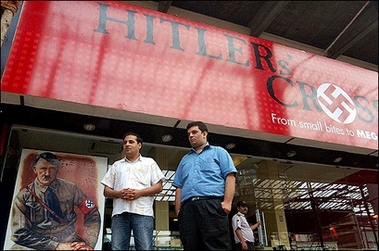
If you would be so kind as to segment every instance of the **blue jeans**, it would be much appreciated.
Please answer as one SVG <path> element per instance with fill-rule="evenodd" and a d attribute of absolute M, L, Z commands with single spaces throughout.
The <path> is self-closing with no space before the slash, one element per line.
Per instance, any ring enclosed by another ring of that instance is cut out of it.
<path fill-rule="evenodd" d="M 150 216 L 146 216 L 125 212 L 118 215 L 113 216 L 111 226 L 112 233 L 112 237 L 111 242 L 112 250 L 129 250 L 131 235 L 131 231 L 133 231 L 135 246 L 135 250 L 153 250 L 153 240 L 154 218 Z"/>

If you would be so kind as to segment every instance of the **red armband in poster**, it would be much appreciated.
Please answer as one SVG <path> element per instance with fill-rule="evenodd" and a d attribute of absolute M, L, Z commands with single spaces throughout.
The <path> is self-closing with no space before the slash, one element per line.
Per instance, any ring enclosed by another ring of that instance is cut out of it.
<path fill-rule="evenodd" d="M 85 215 L 89 213 L 91 211 L 97 206 L 95 204 L 91 199 L 87 198 L 85 199 L 80 203 L 78 207 L 79 207 L 79 208 L 83 213 Z"/>

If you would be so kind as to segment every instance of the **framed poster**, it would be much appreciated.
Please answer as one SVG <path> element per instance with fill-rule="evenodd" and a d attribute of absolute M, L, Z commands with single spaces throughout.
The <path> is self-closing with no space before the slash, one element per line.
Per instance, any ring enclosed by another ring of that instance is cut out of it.
<path fill-rule="evenodd" d="M 107 169 L 107 158 L 39 150 L 23 149 L 21 155 L 20 162 L 13 197 L 4 244 L 4 250 L 30 248 L 41 250 L 54 250 L 56 245 L 70 242 L 85 243 L 97 250 L 102 250 L 105 198 L 103 194 L 103 187 L 100 182 Z M 57 196 L 49 196 L 51 189 Z M 54 165 L 58 165 L 56 171 Z M 60 206 L 55 207 L 56 203 Z M 54 197 L 55 201 L 50 197 Z"/>

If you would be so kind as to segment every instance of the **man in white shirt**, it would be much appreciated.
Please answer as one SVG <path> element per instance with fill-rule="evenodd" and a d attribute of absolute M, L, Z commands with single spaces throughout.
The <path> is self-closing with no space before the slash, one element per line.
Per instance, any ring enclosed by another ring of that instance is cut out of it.
<path fill-rule="evenodd" d="M 113 199 L 112 222 L 111 221 L 112 237 L 111 244 L 113 250 L 129 250 L 131 234 L 133 232 L 136 250 L 153 250 L 154 213 L 153 209 L 154 195 L 162 191 L 163 187 L 164 176 L 155 160 L 149 157 L 141 156 L 140 151 L 142 147 L 142 138 L 137 134 L 130 132 L 124 135 L 123 140 L 123 148 L 125 157 L 115 162 L 110 168 L 101 182 L 104 186 L 104 196 Z"/>
<path fill-rule="evenodd" d="M 247 214 L 248 210 L 248 204 L 244 201 L 239 201 L 237 204 L 237 208 L 238 212 L 232 217 L 232 226 L 234 238 L 234 240 L 236 244 L 236 250 L 255 250 L 254 241 L 255 241 L 254 236 L 253 230 L 257 228 L 261 223 L 260 221 L 252 225 L 249 224 L 245 216 Z"/>

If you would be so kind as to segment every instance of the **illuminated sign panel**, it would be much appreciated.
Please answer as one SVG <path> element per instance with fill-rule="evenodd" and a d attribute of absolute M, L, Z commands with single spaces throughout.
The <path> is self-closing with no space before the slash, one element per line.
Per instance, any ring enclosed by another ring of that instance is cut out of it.
<path fill-rule="evenodd" d="M 281 135 L 339 144 L 378 149 L 378 73 L 267 41 L 155 11 L 120 2 L 84 1 L 75 2 L 43 1 L 39 2 L 25 1 L 16 35 L 2 80 L 2 91 L 22 94 L 128 111 L 185 120 L 202 120 L 209 123 L 259 132 Z"/>

